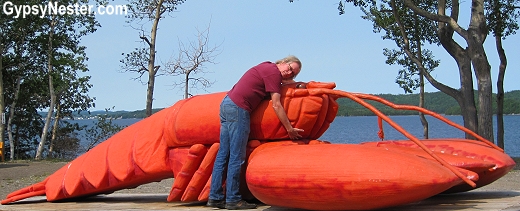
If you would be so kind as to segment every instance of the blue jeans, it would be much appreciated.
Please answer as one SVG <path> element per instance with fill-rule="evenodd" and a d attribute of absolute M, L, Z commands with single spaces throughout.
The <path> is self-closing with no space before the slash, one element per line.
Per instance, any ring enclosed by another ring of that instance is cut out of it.
<path fill-rule="evenodd" d="M 220 106 L 220 120 L 221 124 L 220 133 L 220 145 L 213 168 L 212 176 L 209 199 L 216 200 L 226 200 L 226 203 L 234 203 L 239 201 L 243 198 L 239 192 L 241 169 L 245 161 L 246 153 L 246 147 L 250 131 L 250 113 L 246 110 L 238 107 L 227 95 L 223 100 Z M 226 167 L 227 166 L 226 193 L 224 196 L 223 185 L 223 178 Z"/>

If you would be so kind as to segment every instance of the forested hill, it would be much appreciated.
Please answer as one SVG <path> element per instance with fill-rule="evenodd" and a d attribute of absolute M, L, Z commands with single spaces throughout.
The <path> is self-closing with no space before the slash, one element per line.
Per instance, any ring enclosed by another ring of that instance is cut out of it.
<path fill-rule="evenodd" d="M 456 100 L 441 92 L 434 92 L 432 93 L 425 93 L 425 100 L 426 108 L 435 112 L 448 115 L 460 115 L 460 110 Z M 341 116 L 364 116 L 373 115 L 372 112 L 349 99 L 341 98 L 336 101 L 340 104 L 338 115 Z M 108 114 L 109 117 L 116 118 L 145 118 L 145 110 L 139 110 L 137 111 L 109 111 L 108 113 L 104 111 L 94 111 L 89 114 L 85 112 L 81 113 L 81 116 L 85 118 L 91 116 L 95 116 L 101 114 Z M 513 91 L 507 92 L 506 91 L 504 101 L 504 114 L 520 114 L 520 90 Z M 419 94 L 402 94 L 398 95 L 386 94 L 378 94 L 374 96 L 381 97 L 396 104 L 418 105 L 419 99 Z M 408 111 L 404 111 L 394 110 L 379 103 L 375 102 L 370 103 L 375 106 L 386 114 L 391 115 L 414 115 L 418 112 Z M 496 110 L 496 100 L 494 100 L 494 110 Z M 162 109 L 153 109 L 154 113 Z"/>
<path fill-rule="evenodd" d="M 425 107 L 429 110 L 442 114 L 451 115 L 460 115 L 460 109 L 455 99 L 441 92 L 434 92 L 430 93 L 425 93 Z M 366 116 L 373 115 L 373 113 L 350 99 L 342 98 L 337 100 L 340 106 L 338 113 L 338 116 Z M 504 96 L 504 114 L 520 114 L 520 90 L 516 90 L 514 91 L 506 92 Z M 402 94 L 398 95 L 384 94 L 377 94 L 376 96 L 383 98 L 395 104 L 414 105 L 419 105 L 419 94 Z M 368 101 L 373 105 L 387 115 L 405 115 L 418 114 L 414 111 L 409 111 L 395 110 L 378 102 Z M 494 93 L 493 110 L 496 111 L 496 96 Z"/>

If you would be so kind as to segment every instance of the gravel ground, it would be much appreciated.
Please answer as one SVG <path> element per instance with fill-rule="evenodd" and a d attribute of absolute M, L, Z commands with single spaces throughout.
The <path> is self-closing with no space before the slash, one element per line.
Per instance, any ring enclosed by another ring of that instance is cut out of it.
<path fill-rule="evenodd" d="M 8 162 L 0 163 L 0 199 L 5 199 L 8 194 L 16 190 L 41 181 L 54 172 L 65 165 L 68 162 L 60 162 L 40 161 L 36 162 L 32 161 L 16 161 L 14 162 Z M 486 191 L 511 190 L 520 191 L 520 164 L 520 158 L 514 158 L 517 165 L 515 169 L 500 179 L 489 185 L 488 185 L 477 190 Z M 134 189 L 127 189 L 118 191 L 115 193 L 152 193 L 156 194 L 163 193 L 169 193 L 173 183 L 173 178 L 163 180 L 160 182 L 156 182 L 142 185 Z"/>

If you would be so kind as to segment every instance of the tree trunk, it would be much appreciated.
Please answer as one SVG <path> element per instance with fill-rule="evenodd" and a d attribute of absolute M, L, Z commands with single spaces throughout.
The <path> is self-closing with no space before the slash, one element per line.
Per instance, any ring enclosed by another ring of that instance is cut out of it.
<path fill-rule="evenodd" d="M 16 139 L 14 141 L 14 146 L 17 146 L 19 142 L 20 137 L 19 132 L 19 131 L 18 127 L 15 127 L 15 131 L 14 132 Z M 19 149 L 15 147 L 14 159 L 18 159 L 19 157 L 20 152 L 19 152 L 20 150 Z M 15 150 L 18 149 L 18 152 Z"/>
<path fill-rule="evenodd" d="M 19 96 L 22 77 L 20 74 L 17 78 L 16 83 L 16 87 L 14 91 L 14 94 L 13 101 L 11 104 L 9 112 L 9 118 L 7 128 L 9 141 L 10 143 L 10 151 L 11 155 L 9 159 L 14 160 L 14 150 L 15 146 L 13 137 L 12 128 L 12 122 L 14 119 L 14 115 L 16 110 L 16 106 Z M 17 43 L 17 47 L 14 51 L 16 52 L 17 57 L 21 59 L 23 57 L 23 53 L 22 48 L 24 42 L 23 38 L 21 41 Z M 19 71 L 23 71 L 25 67 L 24 63 L 26 63 L 23 61 L 18 64 L 18 69 Z"/>
<path fill-rule="evenodd" d="M 481 66 L 482 64 L 477 63 L 484 63 L 484 61 L 474 61 L 473 63 L 480 67 L 475 68 L 475 72 L 478 72 L 477 76 L 478 82 L 478 123 L 479 123 L 478 127 L 479 135 L 487 139 L 492 142 L 494 142 L 493 127 L 493 122 L 492 115 L 493 117 L 492 104 L 492 84 L 490 72 L 490 68 Z M 485 62 L 487 65 L 487 58 Z"/>
<path fill-rule="evenodd" d="M 148 64 L 148 69 L 149 75 L 147 91 L 146 110 L 146 116 L 151 116 L 152 114 L 153 95 L 154 89 L 155 79 L 158 68 L 155 67 L 156 41 L 156 36 L 157 32 L 158 24 L 161 18 L 161 16 L 163 12 L 161 11 L 163 0 L 159 0 L 156 10 L 154 21 L 151 30 L 151 39 L 149 44 L 150 50 L 150 56 Z"/>
<path fill-rule="evenodd" d="M 53 152 L 54 150 L 54 145 L 57 134 L 58 129 L 59 125 L 59 122 L 61 118 L 60 113 L 60 103 L 57 103 L 56 114 L 53 126 L 51 140 L 50 139 L 49 151 L 48 155 L 52 158 L 54 158 Z"/>
<path fill-rule="evenodd" d="M 429 19 L 433 20 L 438 23 L 438 35 L 440 42 L 445 49 L 455 60 L 458 66 L 461 86 L 460 91 L 444 86 L 436 86 L 439 84 L 430 83 L 435 87 L 441 91 L 456 99 L 460 107 L 465 127 L 481 135 L 486 138 L 486 131 L 480 131 L 479 128 L 488 128 L 489 122 L 486 115 L 477 117 L 477 110 L 475 104 L 471 66 L 481 69 L 483 78 L 477 77 L 479 84 L 479 97 L 483 97 L 479 102 L 479 114 L 486 113 L 480 109 L 488 109 L 483 105 L 487 105 L 485 93 L 491 90 L 491 87 L 485 84 L 489 81 L 483 69 L 478 67 L 487 62 L 482 46 L 483 42 L 479 45 L 475 45 L 475 39 L 483 41 L 482 36 L 485 28 L 485 21 L 483 9 L 483 0 L 472 0 L 472 15 L 471 25 L 467 32 L 457 24 L 459 13 L 459 1 L 450 1 L 451 5 L 447 6 L 447 1 L 443 0 L 438 1 L 438 9 L 437 14 L 431 13 L 416 6 L 414 1 L 410 0 L 404 0 L 404 4 L 418 14 Z M 454 30 L 465 39 L 468 49 L 463 49 L 453 38 Z M 479 33 L 471 33 L 472 27 L 474 31 L 476 26 L 480 30 Z M 426 72 L 425 77 L 431 82 L 433 78 Z M 450 8 L 451 13 L 450 16 L 446 16 L 446 8 Z M 467 133 L 465 138 L 471 138 Z M 476 49 L 480 46 L 482 49 Z"/>
<path fill-rule="evenodd" d="M 4 45 L 3 40 L 1 35 L 0 38 L 0 116 L 0 141 L 4 143 L 4 137 L 5 129 L 4 124 L 5 126 L 5 113 L 4 115 L 5 109 L 4 93 L 3 78 L 3 63 L 2 61 L 3 59 Z M 0 149 L 2 153 L 2 161 L 4 161 L 5 153 L 4 147 Z"/>
<path fill-rule="evenodd" d="M 35 159 L 36 160 L 41 160 L 46 140 L 48 130 L 53 113 L 56 99 L 56 95 L 54 90 L 52 73 L 53 73 L 52 59 L 53 53 L 52 54 L 53 49 L 52 45 L 55 22 L 54 17 L 53 16 L 51 22 L 50 26 L 49 37 L 48 42 L 49 42 L 47 63 L 48 67 L 48 75 L 49 85 L 50 101 L 49 110 L 47 114 L 45 125 L 44 125 L 41 137 L 36 154 Z"/>
<path fill-rule="evenodd" d="M 486 25 L 486 20 L 484 16 L 484 0 L 473 0 L 472 3 L 470 24 L 468 30 L 467 42 L 468 46 L 468 52 L 470 56 L 477 81 L 478 87 L 478 134 L 483 137 L 493 142 L 494 138 L 493 132 L 492 91 L 491 69 L 483 45 L 488 32 Z"/>
<path fill-rule="evenodd" d="M 189 83 L 188 85 L 189 79 L 189 74 L 187 74 L 189 73 L 185 74 L 185 92 L 184 99 L 187 99 L 189 96 Z"/>
<path fill-rule="evenodd" d="M 499 68 L 497 82 L 497 111 L 496 115 L 497 123 L 497 142 L 496 140 L 497 145 L 503 149 L 505 148 L 504 139 L 504 123 L 503 118 L 504 96 L 504 90 L 503 85 L 505 73 L 507 65 L 507 59 L 502 44 L 502 36 L 495 36 L 497 52 L 500 59 L 500 63 Z"/>
<path fill-rule="evenodd" d="M 10 156 L 10 160 L 14 160 L 14 150 L 15 146 L 14 141 L 12 130 L 12 122 L 14 118 L 14 116 L 16 105 L 19 95 L 21 80 L 21 76 L 18 76 L 17 81 L 13 102 L 11 104 L 9 112 L 9 118 L 7 126 L 8 140 L 9 138 L 10 147 L 10 151 L 11 155 Z"/>
<path fill-rule="evenodd" d="M 474 94 L 472 82 L 472 78 L 470 60 L 466 56 L 466 52 L 460 51 L 452 55 L 457 63 L 459 71 L 460 82 L 461 86 L 459 91 L 450 87 L 444 85 L 435 80 L 428 72 L 424 73 L 424 77 L 429 81 L 432 86 L 455 99 L 461 109 L 461 113 L 463 120 L 464 126 L 469 129 L 475 132 L 478 132 L 477 127 L 478 123 L 477 118 L 476 108 L 474 98 Z M 465 136 L 468 140 L 469 139 L 475 138 L 466 133 Z M 443 45 L 448 52 L 450 52 L 449 47 Z"/>
<path fill-rule="evenodd" d="M 422 71 L 419 71 L 420 94 L 419 95 L 419 107 L 424 108 L 424 81 L 424 77 Z M 428 129 L 428 122 L 425 117 L 424 113 L 420 112 L 419 111 L 420 120 L 423 127 L 423 136 L 424 140 L 429 138 Z M 421 44 L 420 40 L 416 40 L 416 45 L 418 49 L 417 56 L 422 65 L 423 62 L 422 51 Z M 417 15 L 413 17 L 417 18 Z"/>
<path fill-rule="evenodd" d="M 472 74 L 471 67 L 471 60 L 466 49 L 461 48 L 453 39 L 454 30 L 449 24 L 443 23 L 439 23 L 438 37 L 443 48 L 453 57 L 456 62 L 459 72 L 460 90 L 458 91 L 452 90 L 448 92 L 448 90 L 443 91 L 443 89 L 436 88 L 454 98 L 457 102 L 461 110 L 464 126 L 473 131 L 478 133 L 478 126 L 476 104 L 475 105 Z M 464 134 L 467 139 L 474 138 L 468 134 Z"/>
<path fill-rule="evenodd" d="M 477 112 L 475 100 L 475 96 L 473 86 L 473 82 L 471 68 L 471 61 L 467 56 L 466 51 L 463 57 L 459 57 L 459 61 L 464 64 L 459 66 L 459 71 L 461 84 L 460 91 L 461 95 L 458 101 L 463 119 L 464 125 L 467 128 L 477 133 L 478 133 L 478 127 L 479 123 L 477 117 Z M 465 134 L 465 138 L 469 139 L 473 139 L 475 138 L 469 135 L 470 134 Z"/>
<path fill-rule="evenodd" d="M 424 108 L 424 94 L 425 96 L 424 87 L 424 78 L 422 74 L 423 73 L 419 73 L 420 81 L 420 88 L 419 103 L 419 107 Z M 425 117 L 424 113 L 421 112 L 419 113 L 421 122 L 423 126 L 423 135 L 424 139 L 428 139 L 429 137 L 429 131 L 428 122 Z"/>
<path fill-rule="evenodd" d="M 151 71 L 149 73 L 149 77 L 147 85 L 147 90 L 146 109 L 146 115 L 147 117 L 152 115 L 152 110 L 153 96 L 155 80 L 155 73 Z M 152 62 L 152 57 L 150 57 L 150 59 L 149 63 L 150 63 L 153 65 L 154 62 Z"/>
<path fill-rule="evenodd" d="M 45 144 L 49 126 L 53 115 L 55 102 L 56 97 L 54 93 L 53 85 L 52 80 L 53 80 L 51 72 L 53 71 L 49 70 L 49 77 L 48 75 L 49 81 L 49 86 L 51 98 L 50 101 L 49 109 L 47 114 L 46 119 L 42 132 L 41 139 L 38 146 L 37 153 L 36 152 L 35 160 L 41 160 Z"/>

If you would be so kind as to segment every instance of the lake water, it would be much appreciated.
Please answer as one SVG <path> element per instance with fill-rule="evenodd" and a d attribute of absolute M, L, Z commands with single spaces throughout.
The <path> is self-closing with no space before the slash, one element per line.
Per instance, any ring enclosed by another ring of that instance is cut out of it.
<path fill-rule="evenodd" d="M 366 116 L 344 117 L 338 116 L 330 126 L 328 130 L 318 139 L 329 141 L 332 143 L 348 143 L 353 144 L 370 141 L 379 141 L 377 133 L 379 130 L 376 116 Z M 520 157 L 520 115 L 509 115 L 504 117 L 504 123 L 505 149 L 506 153 L 513 157 Z M 463 132 L 431 116 L 427 116 L 429 127 L 429 138 L 464 138 Z M 422 125 L 418 116 L 391 116 L 390 118 L 413 135 L 419 139 L 423 137 L 422 133 Z M 383 126 L 386 140 L 406 139 L 403 135 L 387 124 L 385 122 Z M 116 124 L 123 125 L 131 125 L 141 119 L 119 119 L 112 121 Z M 462 116 L 444 116 L 449 120 L 462 125 Z M 75 120 L 82 122 L 83 125 L 94 120 Z M 496 135 L 496 123 L 495 125 L 495 137 Z"/>
<path fill-rule="evenodd" d="M 334 121 L 329 128 L 320 139 L 329 141 L 332 143 L 352 143 L 352 144 L 369 141 L 379 141 L 377 133 L 379 130 L 376 116 L 356 116 L 354 117 L 336 117 Z M 520 115 L 509 115 L 504 117 L 504 135 L 505 149 L 506 153 L 513 157 L 520 157 Z M 426 116 L 429 126 L 429 138 L 464 138 L 464 133 L 458 129 L 451 126 L 431 116 Z M 423 138 L 423 130 L 422 125 L 418 116 L 391 116 L 390 118 L 406 130 L 419 139 Z M 384 122 L 383 127 L 386 140 L 406 139 L 403 135 L 394 129 L 389 125 Z M 462 125 L 463 123 L 461 116 L 443 116 L 458 124 Z M 495 124 L 495 138 L 496 136 L 496 122 Z"/>

